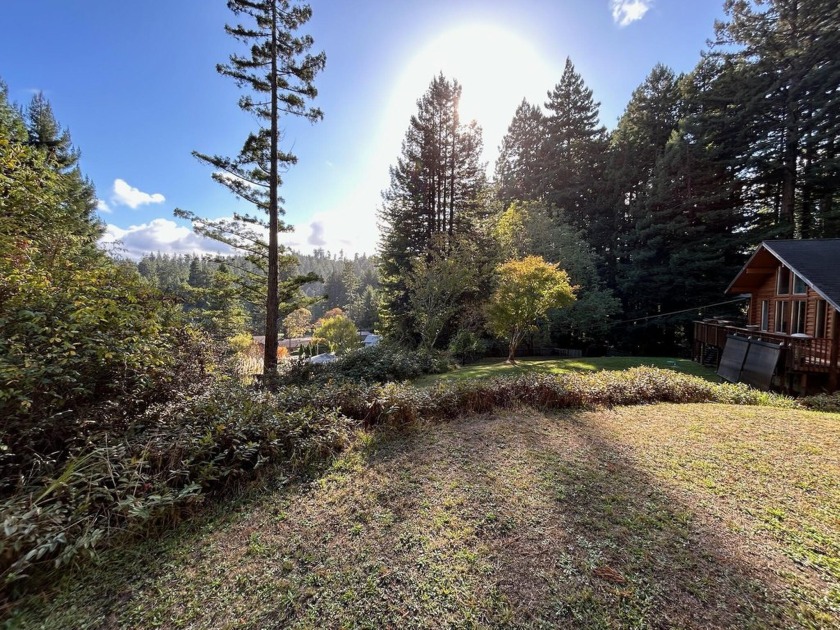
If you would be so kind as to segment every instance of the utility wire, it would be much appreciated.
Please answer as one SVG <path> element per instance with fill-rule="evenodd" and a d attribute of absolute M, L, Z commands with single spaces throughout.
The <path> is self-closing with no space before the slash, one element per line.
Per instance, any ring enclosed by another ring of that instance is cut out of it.
<path fill-rule="evenodd" d="M 620 324 L 623 323 L 638 322 L 672 315 L 701 310 L 707 308 L 735 303 L 748 299 L 750 297 L 740 297 L 735 299 L 723 302 L 715 303 L 671 312 L 648 316 L 629 319 L 616 322 Z"/>

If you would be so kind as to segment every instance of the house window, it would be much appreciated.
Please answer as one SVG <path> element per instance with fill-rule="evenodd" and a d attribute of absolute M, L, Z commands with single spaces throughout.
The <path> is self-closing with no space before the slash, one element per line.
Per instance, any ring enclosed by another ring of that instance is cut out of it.
<path fill-rule="evenodd" d="M 790 286 L 791 272 L 786 266 L 780 266 L 778 270 L 777 281 L 777 295 L 786 295 L 790 293 Z"/>
<path fill-rule="evenodd" d="M 788 323 L 789 305 L 788 301 L 776 301 L 775 326 L 775 332 L 780 333 L 787 333 L 788 327 Z"/>
<path fill-rule="evenodd" d="M 819 338 L 823 338 L 827 336 L 827 313 L 828 315 L 827 302 L 824 300 L 819 300 L 816 305 L 815 337 Z"/>
<path fill-rule="evenodd" d="M 793 293 L 796 294 L 802 295 L 807 293 L 807 286 L 803 279 L 796 274 L 793 274 Z"/>
<path fill-rule="evenodd" d="M 791 332 L 792 334 L 805 333 L 806 321 L 806 301 L 799 300 L 794 302 L 793 301 L 792 318 L 792 325 Z"/>
<path fill-rule="evenodd" d="M 760 331 L 769 331 L 769 301 L 764 299 L 761 303 L 761 308 Z"/>

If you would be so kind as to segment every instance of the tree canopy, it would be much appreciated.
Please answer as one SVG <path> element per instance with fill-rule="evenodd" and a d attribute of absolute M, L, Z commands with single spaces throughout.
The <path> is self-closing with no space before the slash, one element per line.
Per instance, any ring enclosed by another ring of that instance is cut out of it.
<path fill-rule="evenodd" d="M 515 362 L 516 350 L 526 334 L 535 329 L 538 320 L 546 315 L 550 309 L 562 308 L 573 303 L 576 288 L 570 285 L 567 273 L 538 256 L 527 256 L 520 260 L 511 260 L 500 265 L 497 269 L 497 287 L 490 299 L 487 311 L 489 329 L 498 336 L 508 340 L 508 361 Z"/>
<path fill-rule="evenodd" d="M 328 345 L 330 352 L 335 353 L 340 355 L 358 347 L 360 342 L 358 332 L 355 325 L 344 314 L 336 314 L 323 318 L 318 324 L 314 332 L 314 336 L 317 341 L 323 341 Z"/>

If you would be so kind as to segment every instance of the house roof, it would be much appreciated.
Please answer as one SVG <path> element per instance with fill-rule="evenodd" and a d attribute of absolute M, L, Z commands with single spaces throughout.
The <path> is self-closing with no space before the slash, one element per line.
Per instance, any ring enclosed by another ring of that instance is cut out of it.
<path fill-rule="evenodd" d="M 325 353 L 313 356 L 308 359 L 308 362 L 312 364 L 323 364 L 332 363 L 338 360 L 338 358 L 335 353 Z"/>
<path fill-rule="evenodd" d="M 836 309 L 840 311 L 840 243 L 840 238 L 830 239 L 782 240 L 764 241 L 753 254 L 726 290 L 727 294 L 749 292 L 761 285 L 768 275 L 775 273 L 775 259 L 781 262 L 793 271 L 808 285 Z"/>
<path fill-rule="evenodd" d="M 285 347 L 289 349 L 296 349 L 302 346 L 308 345 L 312 341 L 312 337 L 303 337 L 299 338 L 287 338 L 278 340 L 278 347 Z M 253 343 L 265 346 L 265 335 L 253 335 Z"/>

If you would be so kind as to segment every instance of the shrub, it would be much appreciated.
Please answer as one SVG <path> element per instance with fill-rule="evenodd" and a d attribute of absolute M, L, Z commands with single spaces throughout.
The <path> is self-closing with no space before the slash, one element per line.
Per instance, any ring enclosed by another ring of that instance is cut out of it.
<path fill-rule="evenodd" d="M 91 554 L 117 533 L 140 531 L 163 518 L 174 518 L 209 493 L 218 493 L 258 474 L 264 467 L 281 465 L 290 475 L 327 462 L 349 443 L 355 424 L 325 406 L 283 410 L 275 394 L 255 392 L 231 379 L 199 384 L 174 399 L 148 408 L 119 433 L 105 427 L 88 435 L 86 442 L 73 445 L 60 465 L 54 465 L 0 504 L 4 535 L 0 540 L 0 589 L 22 579 L 34 570 L 65 565 L 80 554 Z"/>
<path fill-rule="evenodd" d="M 409 350 L 393 344 L 382 343 L 375 346 L 360 349 L 349 353 L 330 367 L 328 376 L 373 382 L 403 381 L 425 374 L 444 373 L 453 367 L 448 357 L 443 352 L 421 349 Z"/>
<path fill-rule="evenodd" d="M 467 330 L 459 330 L 450 342 L 448 349 L 453 358 L 462 363 L 468 363 L 482 357 L 487 353 L 489 345 L 487 341 L 474 332 Z"/>
<path fill-rule="evenodd" d="M 835 413 L 840 413 L 840 392 L 836 392 L 832 394 L 820 394 L 807 397 L 800 400 L 801 404 L 807 408 L 817 411 Z"/>
<path fill-rule="evenodd" d="M 57 469 L 63 468 L 77 449 L 85 445 L 94 444 L 104 435 L 119 436 L 127 429 L 152 401 L 165 401 L 177 395 L 183 388 L 206 381 L 209 377 L 210 366 L 214 363 L 214 348 L 206 337 L 188 329 L 169 329 L 166 334 L 166 339 L 157 341 L 169 345 L 166 363 L 143 375 L 142 388 L 131 388 L 124 383 L 125 391 L 114 391 L 98 400 L 68 398 L 67 402 L 47 414 L 44 408 L 33 409 L 30 413 L 12 413 L 5 418 L 4 430 L 0 440 L 0 497 L 6 496 L 43 475 L 49 476 Z M 117 374 L 113 378 L 118 382 L 122 376 Z"/>
<path fill-rule="evenodd" d="M 284 409 L 307 407 L 332 409 L 367 426 L 408 423 L 418 420 L 444 421 L 464 414 L 483 413 L 498 409 L 526 405 L 541 409 L 587 408 L 667 402 L 676 403 L 694 403 L 713 402 L 794 408 L 798 404 L 791 398 L 752 389 L 744 385 L 714 384 L 700 378 L 667 370 L 643 367 L 622 371 L 605 371 L 594 373 L 572 373 L 560 375 L 530 374 L 486 380 L 442 382 L 431 388 L 418 388 L 406 383 L 369 384 L 339 380 L 283 390 L 282 405 Z"/>

